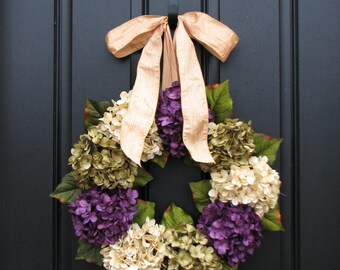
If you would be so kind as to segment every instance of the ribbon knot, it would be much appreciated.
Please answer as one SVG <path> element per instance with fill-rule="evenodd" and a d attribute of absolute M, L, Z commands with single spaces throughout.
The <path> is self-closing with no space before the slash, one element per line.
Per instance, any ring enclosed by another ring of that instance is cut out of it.
<path fill-rule="evenodd" d="M 180 79 L 181 87 L 181 96 L 183 119 L 183 141 L 191 156 L 196 162 L 210 163 L 214 162 L 209 150 L 207 142 L 208 128 L 208 107 L 203 76 L 191 37 L 201 44 L 212 54 L 220 60 L 224 62 L 238 42 L 238 37 L 230 28 L 206 14 L 199 12 L 189 12 L 179 16 L 173 42 L 168 24 L 168 18 L 164 16 L 145 15 L 137 17 L 111 30 L 106 36 L 106 42 L 109 51 L 118 58 L 124 57 L 144 48 L 137 67 L 137 75 L 127 113 L 122 122 L 121 133 L 121 146 L 126 156 L 139 165 L 144 145 L 144 141 L 154 120 L 157 105 L 160 86 L 160 63 L 162 52 L 162 37 L 164 32 L 163 76 L 162 81 L 162 88 L 170 87 L 172 82 Z"/>

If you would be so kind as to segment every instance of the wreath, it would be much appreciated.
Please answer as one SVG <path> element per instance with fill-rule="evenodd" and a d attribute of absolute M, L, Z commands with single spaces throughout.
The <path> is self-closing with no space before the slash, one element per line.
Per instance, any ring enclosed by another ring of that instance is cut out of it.
<path fill-rule="evenodd" d="M 188 164 L 199 166 L 201 170 L 210 174 L 211 179 L 190 183 L 193 199 L 201 215 L 196 223 L 182 208 L 172 204 L 166 210 L 159 225 L 155 220 L 155 203 L 138 199 L 138 188 L 146 186 L 153 178 L 143 167 L 139 167 L 125 156 L 120 147 L 120 131 L 122 119 L 126 115 L 132 91 L 120 93 L 120 100 L 108 102 L 98 102 L 87 99 L 85 110 L 85 127 L 87 131 L 72 148 L 69 163 L 72 167 L 72 172 L 66 175 L 51 196 L 68 205 L 75 233 L 79 240 L 79 246 L 76 259 L 83 259 L 97 264 L 111 270 L 116 269 L 234 269 L 260 246 L 263 229 L 274 231 L 282 231 L 278 201 L 280 182 L 278 173 L 269 166 L 274 162 L 281 139 L 253 132 L 250 122 L 230 118 L 233 104 L 228 87 L 228 82 L 207 86 L 206 91 L 209 107 L 209 122 L 208 145 L 216 164 L 212 165 L 192 161 L 182 141 L 182 118 L 179 82 L 174 82 L 171 88 L 161 90 L 155 120 L 145 140 L 142 159 L 145 163 L 154 162 L 162 167 L 166 166 L 168 157 L 181 158 Z"/>
<path fill-rule="evenodd" d="M 145 46 L 138 65 L 135 85 L 132 91 L 120 93 L 120 100 L 108 102 L 97 102 L 86 98 L 85 123 L 86 133 L 81 135 L 79 141 L 74 144 L 68 161 L 73 170 L 64 177 L 51 196 L 68 205 L 75 233 L 80 240 L 76 258 L 95 263 L 109 270 L 184 270 L 188 269 L 203 270 L 224 270 L 237 269 L 239 263 L 243 263 L 261 245 L 262 229 L 277 231 L 282 230 L 278 200 L 281 184 L 278 173 L 270 167 L 275 160 L 281 139 L 253 132 L 251 121 L 245 122 L 237 118 L 231 118 L 233 104 L 229 91 L 229 81 L 205 87 L 191 36 L 196 39 L 221 60 L 225 60 L 238 41 L 236 34 L 226 26 L 203 13 L 191 12 L 178 16 L 178 25 L 175 35 L 177 45 L 173 44 L 166 16 L 140 16 L 110 31 L 105 38 L 109 49 L 116 57 L 123 57 Z M 201 214 L 197 221 L 177 205 L 171 204 L 165 211 L 159 224 L 155 219 L 155 203 L 140 199 L 138 195 L 141 188 L 145 187 L 154 178 L 142 167 L 149 162 L 153 162 L 164 168 L 169 157 L 183 159 L 186 164 L 198 167 L 212 179 L 189 183 L 193 199 Z M 163 89 L 159 91 L 159 64 L 162 51 L 162 36 L 164 32 Z"/>

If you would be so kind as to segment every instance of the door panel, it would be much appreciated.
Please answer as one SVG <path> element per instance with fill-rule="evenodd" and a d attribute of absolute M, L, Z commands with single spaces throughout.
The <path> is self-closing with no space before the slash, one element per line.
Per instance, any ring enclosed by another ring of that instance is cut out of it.
<path fill-rule="evenodd" d="M 130 2 L 125 0 L 114 1 L 106 0 L 102 1 L 90 0 L 72 0 L 72 104 L 72 142 L 78 141 L 80 134 L 84 133 L 83 118 L 84 113 L 85 97 L 96 100 L 101 101 L 114 99 L 117 100 L 121 91 L 127 91 L 131 88 L 130 83 L 130 61 L 129 57 L 122 59 L 117 59 L 106 50 L 105 37 L 106 33 L 113 28 L 130 19 Z M 72 259 L 71 262 L 71 270 L 98 269 L 96 266 Z M 73 235 L 72 240 L 72 257 L 76 257 L 76 249 L 78 240 Z"/>
<path fill-rule="evenodd" d="M 220 20 L 230 26 L 239 36 L 242 41 L 225 64 L 218 63 L 215 67 L 203 65 L 204 73 L 219 73 L 220 80 L 231 79 L 231 93 L 235 102 L 235 111 L 234 116 L 254 120 L 254 128 L 260 131 L 279 136 L 280 119 L 279 88 L 279 53 L 278 10 L 277 3 L 265 1 L 267 7 L 263 9 L 254 4 L 249 8 L 245 10 L 246 2 L 231 1 L 227 6 L 222 0 L 220 7 Z M 130 8 L 124 1 L 104 1 L 100 4 L 96 1 L 74 1 L 73 2 L 72 68 L 73 72 L 72 81 L 72 141 L 76 140 L 83 128 L 81 121 L 85 95 L 97 100 L 107 100 L 112 97 L 117 98 L 120 91 L 132 87 L 134 78 L 130 80 L 129 71 L 136 68 L 127 58 L 122 60 L 116 59 L 107 52 L 103 40 L 106 32 L 115 26 L 129 19 Z M 156 215 L 159 221 L 168 204 L 173 202 L 182 207 L 196 218 L 199 214 L 192 201 L 188 183 L 204 178 L 199 169 L 186 166 L 181 160 L 171 159 L 165 169 L 161 169 L 156 165 L 149 165 L 149 171 L 156 178 L 149 186 L 145 192 L 146 198 L 157 203 Z M 274 266 L 279 268 L 280 260 L 280 245 L 279 234 L 266 234 L 262 248 L 242 269 L 251 269 L 255 267 L 270 269 Z M 144 13 L 167 15 L 167 0 L 162 1 L 150 1 L 145 7 Z M 189 1 L 180 5 L 180 13 L 195 10 L 210 11 L 202 10 L 201 1 Z M 200 59 L 212 58 L 196 44 L 197 54 Z M 275 259 L 269 266 L 266 262 L 267 256 Z M 217 2 L 210 4 L 210 9 L 218 8 Z M 247 17 L 247 22 L 237 19 Z M 270 11 L 273 16 L 264 17 Z M 253 34 L 260 29 L 265 29 L 257 34 Z M 218 83 L 211 78 L 209 83 Z M 78 263 L 74 263 L 75 267 L 81 267 Z M 254 43 L 255 38 L 261 41 Z M 258 64 L 265 68 L 259 69 Z M 258 17 L 264 18 L 258 21 Z"/>
<path fill-rule="evenodd" d="M 240 41 L 225 64 L 220 64 L 220 76 L 221 80 L 230 79 L 230 89 L 234 104 L 234 111 L 233 116 L 241 118 L 245 121 L 252 120 L 252 124 L 255 131 L 268 134 L 275 137 L 281 137 L 280 130 L 280 68 L 280 56 L 279 23 L 280 14 L 279 11 L 279 1 L 256 1 L 237 0 L 233 1 L 220 1 L 220 21 L 229 26 L 238 34 Z M 249 258 L 246 264 L 240 266 L 240 270 L 247 269 L 280 269 L 280 251 L 281 253 L 280 233 L 265 232 L 261 248 L 256 251 L 254 255 Z M 279 158 L 274 166 L 280 172 Z M 283 185 L 291 179 L 282 179 Z"/>
<path fill-rule="evenodd" d="M 300 262 L 302 269 L 335 269 L 339 267 L 340 233 L 340 211 L 339 196 L 340 186 L 339 182 L 340 176 L 339 164 L 340 160 L 339 148 L 340 118 L 339 108 L 340 94 L 340 10 L 339 1 L 310 1 L 302 0 L 299 4 L 299 85 L 299 121 L 300 155 L 299 159 L 300 201 Z"/>
<path fill-rule="evenodd" d="M 49 23 L 53 15 L 53 3 L 47 1 L 39 0 L 32 2 L 12 1 L 0 1 L 0 99 L 1 127 L 0 138 L 1 144 L 0 167 L 0 188 L 1 192 L 0 201 L 0 269 L 16 269 L 23 261 L 26 269 L 42 269 L 41 265 L 45 265 L 45 269 L 52 269 L 53 261 L 53 203 L 48 196 L 53 187 L 55 178 L 54 161 L 54 120 L 53 57 L 53 24 Z"/>
<path fill-rule="evenodd" d="M 140 52 L 119 60 L 107 51 L 104 38 L 108 31 L 131 18 L 144 14 L 167 15 L 167 0 L 73 0 L 35 1 L 2 0 L 0 4 L 0 110 L 2 116 L 0 137 L 2 154 L 0 158 L 2 196 L 0 198 L 0 269 L 9 270 L 24 266 L 27 270 L 79 270 L 100 268 L 74 259 L 77 243 L 67 209 L 48 197 L 63 175 L 71 170 L 67 165 L 70 147 L 84 131 L 83 118 L 85 97 L 97 100 L 117 99 L 121 91 L 131 89 L 134 83 Z M 206 12 L 227 25 L 239 35 L 241 41 L 223 64 L 194 41 L 206 83 L 211 84 L 230 79 L 230 89 L 234 104 L 234 117 L 253 121 L 254 130 L 285 138 L 275 166 L 280 173 L 282 181 L 281 203 L 285 233 L 265 233 L 262 246 L 239 270 L 297 270 L 336 269 L 340 262 L 337 253 L 339 249 L 339 222 L 338 183 L 339 141 L 339 89 L 340 3 L 336 0 L 297 0 L 289 1 L 267 0 L 186 0 L 180 1 L 179 14 L 189 11 Z M 152 164 L 147 168 L 156 179 L 140 195 L 157 203 L 156 215 L 158 220 L 170 202 L 176 203 L 197 218 L 198 213 L 192 201 L 188 182 L 205 178 L 198 169 L 186 166 L 179 160 L 171 159 L 164 170 Z"/>

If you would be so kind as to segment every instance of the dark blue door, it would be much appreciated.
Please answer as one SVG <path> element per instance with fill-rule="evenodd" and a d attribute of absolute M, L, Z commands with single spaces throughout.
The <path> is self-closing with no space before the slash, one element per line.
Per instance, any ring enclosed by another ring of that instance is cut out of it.
<path fill-rule="evenodd" d="M 0 109 L 1 115 L 0 196 L 0 269 L 7 270 L 23 268 L 30 270 L 64 270 L 99 269 L 95 266 L 74 260 L 77 244 L 66 209 L 48 197 L 63 175 L 68 172 L 67 161 L 71 145 L 83 131 L 82 119 L 85 97 L 100 100 L 116 99 L 122 90 L 129 90 L 133 85 L 139 53 L 121 60 L 116 59 L 106 50 L 104 39 L 106 32 L 133 17 L 143 14 L 167 15 L 167 0 L 56 0 L 52 1 L 40 0 L 27 1 L 13 0 L 0 0 Z M 253 119 L 254 130 L 285 139 L 275 166 L 283 181 L 281 203 L 285 233 L 265 233 L 262 247 L 240 269 L 293 270 L 337 269 L 340 262 L 338 252 L 340 248 L 339 187 L 339 151 L 340 119 L 339 115 L 340 85 L 340 1 L 294 0 L 289 1 L 269 0 L 180 0 L 180 14 L 189 11 L 203 11 L 220 20 L 234 30 L 240 38 L 240 42 L 224 65 L 197 45 L 197 50 L 207 85 L 229 79 L 235 109 L 234 116 L 246 120 Z M 156 178 L 144 195 L 156 202 L 158 217 L 171 200 L 190 212 L 195 211 L 186 183 L 203 178 L 199 170 L 187 167 L 179 161 L 170 161 L 165 171 L 153 166 L 148 169 Z"/>

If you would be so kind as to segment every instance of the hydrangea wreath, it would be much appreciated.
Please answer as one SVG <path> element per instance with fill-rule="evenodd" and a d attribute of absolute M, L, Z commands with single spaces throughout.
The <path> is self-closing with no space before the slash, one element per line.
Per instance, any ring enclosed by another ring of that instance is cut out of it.
<path fill-rule="evenodd" d="M 121 93 L 119 101 L 105 102 L 97 102 L 86 99 L 85 122 L 86 131 L 73 146 L 69 160 L 72 171 L 64 177 L 51 196 L 68 205 L 76 235 L 79 239 L 79 246 L 76 259 L 81 259 L 98 264 L 108 270 L 169 269 L 207 269 L 216 270 L 237 269 L 239 263 L 244 262 L 261 244 L 262 230 L 282 231 L 278 201 L 281 183 L 277 172 L 269 166 L 274 162 L 281 139 L 254 132 L 250 123 L 231 118 L 233 103 L 229 93 L 228 81 L 206 87 L 207 98 L 210 109 L 209 121 L 208 144 L 216 164 L 198 164 L 192 161 L 182 139 L 182 128 L 183 124 L 179 82 L 174 82 L 172 87 L 161 91 L 155 119 L 145 141 L 142 158 L 142 162 L 154 162 L 164 168 L 169 156 L 180 158 L 210 174 L 211 179 L 190 183 L 194 201 L 201 215 L 196 223 L 184 210 L 174 204 L 170 205 L 165 212 L 159 225 L 155 220 L 155 203 L 138 199 L 138 188 L 143 187 L 154 178 L 151 175 L 126 157 L 120 147 L 120 134 L 121 122 L 127 111 L 132 91 Z"/>

